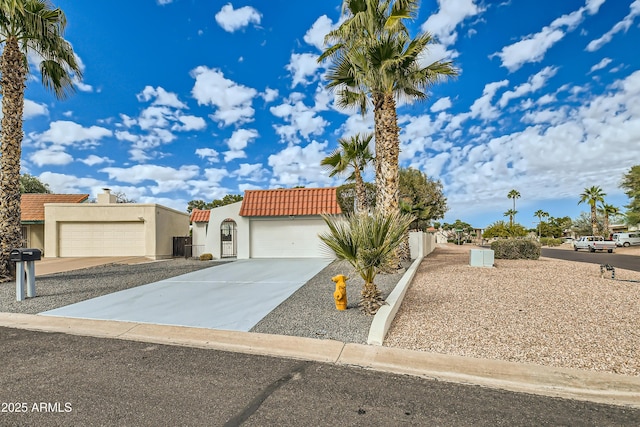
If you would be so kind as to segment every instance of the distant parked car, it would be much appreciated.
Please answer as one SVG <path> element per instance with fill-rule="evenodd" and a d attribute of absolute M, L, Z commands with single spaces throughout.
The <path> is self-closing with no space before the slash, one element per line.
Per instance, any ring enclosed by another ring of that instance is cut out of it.
<path fill-rule="evenodd" d="M 632 245 L 640 245 L 640 232 L 626 232 L 622 233 L 613 233 L 613 240 L 617 246 L 621 246 L 628 247 Z"/>

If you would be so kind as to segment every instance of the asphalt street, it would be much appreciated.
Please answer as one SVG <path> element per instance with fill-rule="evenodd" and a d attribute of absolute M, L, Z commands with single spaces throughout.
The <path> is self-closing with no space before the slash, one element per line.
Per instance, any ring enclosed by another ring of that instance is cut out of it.
<path fill-rule="evenodd" d="M 599 252 L 591 253 L 587 251 L 577 251 L 561 249 L 542 248 L 541 252 L 541 256 L 545 257 L 554 258 L 577 262 L 599 264 L 608 264 L 616 268 L 636 271 L 640 271 L 640 258 L 636 255 L 629 255 L 613 253 Z"/>
<path fill-rule="evenodd" d="M 485 426 L 592 425 L 621 426 L 640 425 L 640 410 L 592 403 L 531 395 L 371 371 L 361 368 L 192 348 L 4 328 L 0 328 L 0 425 L 77 426 L 127 425 L 144 426 L 174 425 L 245 426 L 363 426 L 472 425 Z"/>

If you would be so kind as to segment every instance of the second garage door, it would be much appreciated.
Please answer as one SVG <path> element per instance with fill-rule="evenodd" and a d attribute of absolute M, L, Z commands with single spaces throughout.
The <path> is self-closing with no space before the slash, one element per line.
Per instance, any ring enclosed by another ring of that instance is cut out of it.
<path fill-rule="evenodd" d="M 319 239 L 318 234 L 329 230 L 322 219 L 305 219 L 298 218 L 291 220 L 269 220 L 251 219 L 251 258 L 331 258 L 334 256 Z"/>
<path fill-rule="evenodd" d="M 66 257 L 124 256 L 145 256 L 145 238 L 144 223 L 136 222 L 94 223 L 70 222 L 59 224 L 59 257 Z"/>

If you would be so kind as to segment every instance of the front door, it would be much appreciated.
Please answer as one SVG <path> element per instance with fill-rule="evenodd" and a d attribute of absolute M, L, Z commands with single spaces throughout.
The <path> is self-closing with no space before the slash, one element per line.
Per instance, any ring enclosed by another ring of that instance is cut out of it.
<path fill-rule="evenodd" d="M 227 219 L 222 222 L 221 227 L 221 258 L 237 257 L 237 243 L 236 234 L 237 230 L 235 221 L 231 219 Z"/>

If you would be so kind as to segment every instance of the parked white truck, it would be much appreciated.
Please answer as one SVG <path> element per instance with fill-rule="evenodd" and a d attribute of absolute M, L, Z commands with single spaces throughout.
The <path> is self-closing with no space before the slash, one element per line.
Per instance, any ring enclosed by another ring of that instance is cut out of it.
<path fill-rule="evenodd" d="M 575 251 L 582 249 L 589 250 L 590 252 L 601 251 L 605 250 L 609 253 L 612 253 L 616 247 L 616 243 L 612 241 L 605 240 L 602 236 L 584 236 L 577 240 L 574 240 L 573 245 Z"/>

